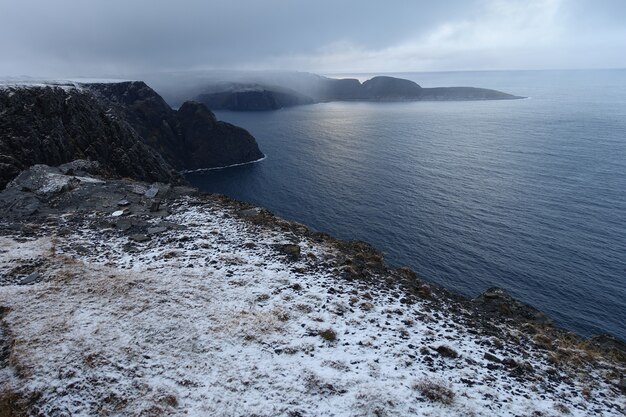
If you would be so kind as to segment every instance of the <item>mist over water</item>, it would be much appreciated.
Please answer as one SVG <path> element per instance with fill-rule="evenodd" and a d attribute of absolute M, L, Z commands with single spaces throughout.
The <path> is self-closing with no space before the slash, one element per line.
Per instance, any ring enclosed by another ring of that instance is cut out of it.
<path fill-rule="evenodd" d="M 366 240 L 383 251 L 389 264 L 409 266 L 426 279 L 473 297 L 490 286 L 501 287 L 552 316 L 558 324 L 587 335 L 606 331 L 626 340 L 626 82 L 626 70 L 592 71 L 467 72 L 395 74 L 415 81 L 425 87 L 462 85 L 497 89 L 531 99 L 508 101 L 385 103 L 326 103 L 258 113 L 218 112 L 219 118 L 247 128 L 257 139 L 268 159 L 256 164 L 188 176 L 191 182 L 205 191 L 222 193 L 265 207 L 280 215 L 341 238 Z"/>

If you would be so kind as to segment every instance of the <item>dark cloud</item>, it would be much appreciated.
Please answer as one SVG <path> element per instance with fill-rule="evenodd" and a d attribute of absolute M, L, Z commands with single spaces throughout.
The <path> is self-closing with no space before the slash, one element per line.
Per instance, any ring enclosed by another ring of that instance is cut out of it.
<path fill-rule="evenodd" d="M 413 1 L 325 0 L 311 1 L 279 0 L 209 1 L 187 0 L 166 3 L 144 0 L 4 0 L 0 5 L 0 74 L 21 74 L 74 76 L 83 75 L 98 76 L 195 68 L 278 68 L 327 71 L 449 69 L 521 67 L 582 67 L 585 63 L 581 48 L 594 48 L 595 66 L 625 65 L 623 59 L 616 58 L 617 49 L 626 46 L 623 24 L 626 16 L 626 3 L 621 0 L 594 2 L 587 0 L 485 0 Z M 514 58 L 523 53 L 526 62 Z"/>

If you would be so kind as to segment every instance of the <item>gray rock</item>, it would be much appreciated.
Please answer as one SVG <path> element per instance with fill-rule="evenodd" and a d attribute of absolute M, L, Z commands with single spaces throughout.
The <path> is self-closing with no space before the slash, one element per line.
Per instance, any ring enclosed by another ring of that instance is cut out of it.
<path fill-rule="evenodd" d="M 168 228 L 163 226 L 157 226 L 155 227 L 149 227 L 147 230 L 147 234 L 149 235 L 153 235 L 157 234 L 162 233 L 168 230 Z"/>
<path fill-rule="evenodd" d="M 489 315 L 500 316 L 506 316 L 516 320 L 532 322 L 543 324 L 551 324 L 550 318 L 545 314 L 533 307 L 517 300 L 512 297 L 503 289 L 494 287 L 487 290 L 478 297 L 472 300 L 478 308 Z"/>
<path fill-rule="evenodd" d="M 0 195 L 0 210 L 4 218 L 22 218 L 31 216 L 39 212 L 42 203 L 35 195 L 14 189 L 5 189 Z"/>
<path fill-rule="evenodd" d="M 30 274 L 27 277 L 20 281 L 19 285 L 25 285 L 33 283 L 39 280 L 41 276 L 38 272 L 34 272 Z"/>
<path fill-rule="evenodd" d="M 140 185 L 133 185 L 130 189 L 131 192 L 135 194 L 143 196 L 147 192 L 148 188 L 144 186 Z"/>
<path fill-rule="evenodd" d="M 133 241 L 141 243 L 141 242 L 145 242 L 150 240 L 150 237 L 144 234 L 135 234 L 130 236 L 129 235 L 129 239 L 133 240 Z"/>
<path fill-rule="evenodd" d="M 255 207 L 256 208 L 253 208 L 242 210 L 238 213 L 242 216 L 245 217 L 254 217 L 260 214 L 261 214 L 262 210 L 261 208 Z"/>
<path fill-rule="evenodd" d="M 93 174 L 95 175 L 100 174 L 100 164 L 96 161 L 91 161 L 82 159 L 78 159 L 68 163 L 63 164 L 58 167 L 61 172 L 66 175 L 78 175 Z"/>
<path fill-rule="evenodd" d="M 122 199 L 117 202 L 117 205 L 123 207 L 128 206 L 132 203 L 126 199 Z"/>
<path fill-rule="evenodd" d="M 127 231 L 132 227 L 132 223 L 130 221 L 126 220 L 120 220 L 115 224 L 116 228 L 120 230 L 121 231 Z"/>
<path fill-rule="evenodd" d="M 500 363 L 501 361 L 498 357 L 488 352 L 487 351 L 484 355 L 484 359 L 485 359 L 492 362 Z"/>
<path fill-rule="evenodd" d="M 299 259 L 301 255 L 301 249 L 299 245 L 293 244 L 284 244 L 286 245 L 281 245 L 278 247 L 279 251 L 287 255 L 293 259 Z"/>
<path fill-rule="evenodd" d="M 152 186 L 147 190 L 145 191 L 144 196 L 148 198 L 155 198 L 159 192 L 159 188 L 154 186 Z"/>
<path fill-rule="evenodd" d="M 160 209 L 161 201 L 159 200 L 153 200 L 150 205 L 149 210 L 151 213 L 158 212 Z"/>

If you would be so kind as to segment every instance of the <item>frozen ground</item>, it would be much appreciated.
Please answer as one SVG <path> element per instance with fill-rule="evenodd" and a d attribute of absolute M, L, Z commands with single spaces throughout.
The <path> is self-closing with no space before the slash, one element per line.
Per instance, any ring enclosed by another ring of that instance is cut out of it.
<path fill-rule="evenodd" d="M 5 393 L 16 393 L 33 407 L 31 413 L 47 416 L 445 416 L 624 416 L 625 398 L 618 385 L 624 367 L 599 357 L 570 364 L 561 362 L 518 327 L 499 327 L 504 337 L 493 337 L 446 308 L 445 300 L 434 303 L 427 298 L 407 300 L 402 289 L 381 276 L 366 280 L 348 279 L 337 261 L 344 257 L 337 245 L 280 226 L 287 223 L 277 218 L 273 224 L 255 222 L 237 208 L 219 200 L 188 197 L 169 205 L 172 214 L 162 219 L 151 219 L 150 239 L 138 243 L 116 228 L 101 227 L 114 210 L 94 211 L 86 216 L 70 212 L 60 218 L 68 227 L 59 227 L 58 221 L 33 225 L 28 233 L 5 226 L 0 237 L 0 303 L 7 354 L 0 375 L 0 385 Z M 33 283 L 19 285 L 33 270 L 41 275 Z"/>

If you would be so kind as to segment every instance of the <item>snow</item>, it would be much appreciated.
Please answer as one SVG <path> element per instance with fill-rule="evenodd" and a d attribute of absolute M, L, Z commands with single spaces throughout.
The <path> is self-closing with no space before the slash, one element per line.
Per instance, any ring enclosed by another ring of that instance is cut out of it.
<path fill-rule="evenodd" d="M 90 78 L 49 79 L 40 79 L 29 77 L 7 77 L 9 78 L 0 79 L 0 90 L 13 90 L 21 88 L 31 88 L 36 87 L 40 88 L 47 87 L 61 88 L 66 91 L 79 90 L 83 90 L 83 86 L 86 84 L 99 83 L 116 83 L 130 80 L 124 79 Z"/>
<path fill-rule="evenodd" d="M 402 289 L 386 285 L 345 280 L 332 264 L 339 251 L 333 245 L 246 220 L 228 205 L 199 203 L 190 198 L 180 201 L 165 220 L 176 226 L 144 243 L 129 245 L 128 238 L 116 230 L 94 227 L 104 214 L 95 213 L 80 227 L 72 227 L 68 236 L 56 236 L 52 226 L 38 237 L 0 236 L 0 275 L 7 275 L 15 265 L 44 263 L 43 281 L 28 286 L 6 285 L 0 288 L 0 305 L 11 308 L 3 320 L 13 336 L 13 358 L 20 364 L 20 376 L 0 372 L 0 385 L 25 393 L 41 393 L 38 406 L 42 415 L 305 416 L 503 416 L 534 415 L 623 416 L 624 398 L 600 370 L 585 369 L 586 377 L 564 374 L 560 382 L 543 377 L 552 365 L 544 351 L 503 341 L 513 360 L 532 363 L 535 377 L 522 382 L 503 367 L 494 367 L 484 356 L 493 342 L 457 320 L 450 311 L 431 309 L 426 300 L 411 304 L 400 302 Z M 450 404 L 428 400 L 417 386 L 423 382 L 449 387 L 455 395 Z M 303 256 L 295 261 L 280 253 L 278 245 L 299 244 Z M 445 358 L 433 351 L 442 344 L 457 351 L 459 358 Z M 326 341 L 319 333 L 329 328 L 337 334 L 335 341 Z M 520 330 L 510 329 L 512 337 Z M 586 388 L 594 395 L 584 396 Z"/>

